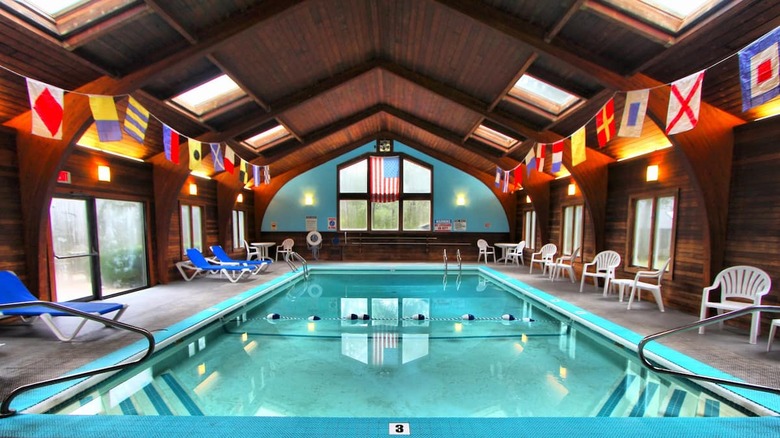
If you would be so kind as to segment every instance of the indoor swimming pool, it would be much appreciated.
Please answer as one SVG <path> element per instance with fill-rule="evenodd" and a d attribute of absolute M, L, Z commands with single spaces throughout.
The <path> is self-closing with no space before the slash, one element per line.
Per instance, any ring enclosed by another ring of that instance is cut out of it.
<path fill-rule="evenodd" d="M 570 315 L 562 314 L 499 276 L 474 269 L 456 273 L 426 270 L 314 270 L 308 279 L 299 274 L 259 291 L 255 300 L 228 307 L 214 321 L 157 352 L 151 360 L 107 379 L 46 411 L 55 414 L 158 416 L 197 416 L 479 418 L 573 417 L 743 417 L 755 415 L 689 381 L 651 374 L 637 361 L 635 352 L 607 338 Z"/>

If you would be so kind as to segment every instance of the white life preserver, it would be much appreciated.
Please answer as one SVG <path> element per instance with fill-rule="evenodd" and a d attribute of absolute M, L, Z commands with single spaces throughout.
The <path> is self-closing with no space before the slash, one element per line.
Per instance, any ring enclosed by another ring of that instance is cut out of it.
<path fill-rule="evenodd" d="M 307 235 L 306 239 L 307 243 L 310 247 L 317 247 L 321 245 L 322 241 L 322 237 L 320 233 L 316 231 L 312 231 Z"/>

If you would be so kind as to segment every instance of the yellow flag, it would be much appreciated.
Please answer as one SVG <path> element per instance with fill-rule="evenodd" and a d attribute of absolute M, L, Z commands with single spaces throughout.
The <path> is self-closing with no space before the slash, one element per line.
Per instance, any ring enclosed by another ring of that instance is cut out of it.
<path fill-rule="evenodd" d="M 249 182 L 250 178 L 249 167 L 249 163 L 243 159 L 239 158 L 240 162 L 239 171 L 239 177 L 243 184 L 247 184 Z"/>
<path fill-rule="evenodd" d="M 200 169 L 202 156 L 201 142 L 193 139 L 188 138 L 189 152 L 190 157 L 189 162 L 189 170 L 196 170 Z"/>
<path fill-rule="evenodd" d="M 573 134 L 571 135 L 571 141 L 572 166 L 575 166 L 585 161 L 586 159 L 585 131 L 585 127 L 583 126 Z"/>

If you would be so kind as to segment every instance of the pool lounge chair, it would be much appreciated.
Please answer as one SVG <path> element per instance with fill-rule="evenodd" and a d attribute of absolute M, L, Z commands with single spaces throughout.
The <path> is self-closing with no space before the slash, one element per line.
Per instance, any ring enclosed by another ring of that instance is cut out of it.
<path fill-rule="evenodd" d="M 0 311 L 1 316 L 16 316 L 21 318 L 24 323 L 32 324 L 39 317 L 55 335 L 62 341 L 68 342 L 75 338 L 88 320 L 79 315 L 62 310 L 52 308 L 41 305 L 12 308 L 5 308 Z M 42 302 L 32 294 L 16 275 L 10 271 L 0 271 L 0 304 L 9 305 L 33 302 Z M 127 304 L 103 302 L 58 302 L 57 305 L 65 306 L 72 309 L 102 316 L 116 311 L 116 313 L 112 319 L 117 322 L 127 308 Z M 67 335 L 54 322 L 53 317 L 74 317 L 82 319 L 72 333 Z"/>
<path fill-rule="evenodd" d="M 211 264 L 201 252 L 195 248 L 190 248 L 186 250 L 189 261 L 184 261 L 176 263 L 176 267 L 182 275 L 185 281 L 190 281 L 197 276 L 204 273 L 223 274 L 233 283 L 237 282 L 245 275 L 250 275 L 256 272 L 257 268 L 246 265 Z"/>
<path fill-rule="evenodd" d="M 215 259 L 219 264 L 228 265 L 248 266 L 254 269 L 253 275 L 254 274 L 265 271 L 273 261 L 269 260 L 239 260 L 231 258 L 223 248 L 219 245 L 215 245 L 210 247 Z"/>

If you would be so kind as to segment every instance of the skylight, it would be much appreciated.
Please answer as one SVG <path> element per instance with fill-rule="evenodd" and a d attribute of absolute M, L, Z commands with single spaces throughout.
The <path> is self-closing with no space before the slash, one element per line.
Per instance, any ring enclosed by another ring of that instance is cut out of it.
<path fill-rule="evenodd" d="M 673 34 L 677 33 L 697 19 L 723 2 L 723 0 L 611 0 L 602 0 L 606 3 L 621 11 L 654 25 Z"/>
<path fill-rule="evenodd" d="M 245 95 L 243 91 L 235 82 L 224 74 L 185 92 L 171 99 L 172 101 L 196 115 L 201 116 L 208 112 L 235 100 Z"/>
<path fill-rule="evenodd" d="M 473 134 L 479 140 L 503 147 L 503 148 L 507 149 L 513 146 L 520 141 L 487 127 L 483 125 L 479 125 Z"/>
<path fill-rule="evenodd" d="M 539 108 L 555 116 L 559 115 L 578 102 L 580 98 L 574 95 L 531 76 L 525 73 L 515 84 L 509 92 L 509 95 Z"/>
<path fill-rule="evenodd" d="M 56 19 L 59 16 L 79 6 L 88 2 L 90 0 L 17 0 L 19 3 L 26 4 L 30 7 L 44 14 Z"/>
<path fill-rule="evenodd" d="M 282 124 L 260 133 L 246 140 L 249 145 L 256 149 L 259 149 L 292 135 L 288 131 Z"/>

